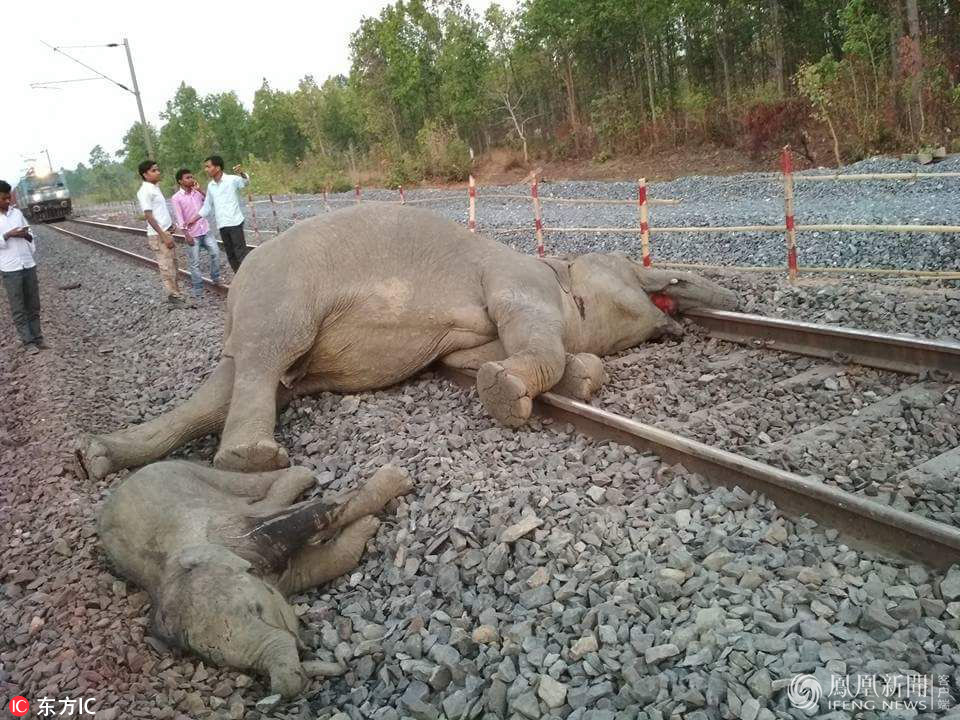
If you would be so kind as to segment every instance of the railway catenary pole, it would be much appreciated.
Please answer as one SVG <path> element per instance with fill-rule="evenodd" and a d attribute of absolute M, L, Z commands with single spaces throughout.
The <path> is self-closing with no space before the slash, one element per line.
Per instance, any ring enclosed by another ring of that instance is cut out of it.
<path fill-rule="evenodd" d="M 147 124 L 133 62 L 129 43 L 127 38 L 123 38 L 123 43 L 129 66 L 134 95 L 136 99 L 145 142 L 148 155 L 152 158 L 155 157 L 154 151 Z"/>

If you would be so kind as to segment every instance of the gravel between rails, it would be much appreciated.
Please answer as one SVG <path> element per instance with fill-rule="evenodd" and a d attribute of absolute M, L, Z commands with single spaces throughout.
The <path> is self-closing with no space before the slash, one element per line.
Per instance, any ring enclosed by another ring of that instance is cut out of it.
<path fill-rule="evenodd" d="M 325 588 L 294 598 L 307 642 L 306 659 L 320 660 L 327 678 L 315 678 L 307 698 L 275 708 L 260 680 L 168 652 L 149 637 L 147 596 L 110 575 L 96 547 L 94 512 L 117 476 L 93 485 L 76 480 L 61 455 L 79 431 L 106 430 L 161 413 L 188 395 L 217 360 L 222 331 L 221 302 L 212 298 L 196 310 L 169 310 L 156 299 L 157 276 L 39 228 L 45 331 L 56 348 L 32 359 L 20 353 L 8 322 L 0 330 L 4 356 L 0 382 L 6 430 L 0 452 L 3 522 L 0 678 L 9 694 L 98 697 L 99 718 L 351 718 L 570 718 L 574 720 L 852 717 L 821 704 L 806 715 L 789 704 L 783 684 L 797 673 L 811 673 L 829 690 L 831 674 L 932 673 L 933 705 L 900 717 L 960 717 L 960 566 L 940 574 L 847 548 L 808 522 L 787 520 L 764 498 L 708 487 L 700 477 L 615 444 L 592 442 L 565 427 L 534 422 L 521 432 L 501 429 L 485 418 L 474 395 L 427 376 L 388 390 L 351 396 L 322 395 L 299 400 L 283 412 L 277 430 L 295 462 L 315 468 L 318 493 L 339 494 L 386 460 L 403 465 L 417 481 L 416 490 L 389 515 L 355 572 Z M 208 438 L 179 453 L 210 461 L 215 441 Z"/>

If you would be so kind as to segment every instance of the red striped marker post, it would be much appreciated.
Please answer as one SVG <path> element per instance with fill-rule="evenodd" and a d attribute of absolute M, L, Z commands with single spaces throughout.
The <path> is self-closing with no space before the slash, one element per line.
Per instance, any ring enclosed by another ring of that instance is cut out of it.
<path fill-rule="evenodd" d="M 541 206 L 538 189 L 538 176 L 534 175 L 531 187 L 531 194 L 533 202 L 535 224 L 535 228 L 537 243 L 537 252 L 539 257 L 544 257 L 545 253 L 541 210 Z"/>
<path fill-rule="evenodd" d="M 472 232 L 476 232 L 476 211 L 475 206 L 476 190 L 474 177 L 470 174 L 468 184 L 469 206 L 468 229 Z"/>
<path fill-rule="evenodd" d="M 248 201 L 251 215 L 251 219 L 255 235 L 260 242 L 260 232 L 258 226 L 256 213 L 252 193 L 248 191 Z"/>
<path fill-rule="evenodd" d="M 360 203 L 361 199 L 361 191 L 359 183 L 355 185 L 355 199 L 356 203 Z"/>
<path fill-rule="evenodd" d="M 785 222 L 788 270 L 788 276 L 791 283 L 796 282 L 797 267 L 796 234 L 794 216 L 794 189 L 792 159 L 790 146 L 788 145 L 783 148 L 781 159 L 782 169 L 784 179 L 785 215 Z"/>
<path fill-rule="evenodd" d="M 276 204 L 274 198 L 272 194 L 268 194 L 275 226 L 276 233 L 280 234 L 281 230 L 276 208 Z"/>
<path fill-rule="evenodd" d="M 647 201 L 647 190 L 645 177 L 638 180 L 637 193 L 637 200 L 640 223 L 642 250 L 642 263 L 644 267 L 651 267 L 651 262 L 649 240 L 648 206 Z"/>
<path fill-rule="evenodd" d="M 404 186 L 400 185 L 399 184 L 398 189 L 400 197 L 400 204 L 403 205 L 405 204 L 405 199 L 403 187 Z"/>
<path fill-rule="evenodd" d="M 287 198 L 289 203 L 292 205 L 292 223 L 295 224 L 298 222 L 298 215 L 296 207 L 296 204 L 293 199 L 292 195 L 288 194 Z"/>

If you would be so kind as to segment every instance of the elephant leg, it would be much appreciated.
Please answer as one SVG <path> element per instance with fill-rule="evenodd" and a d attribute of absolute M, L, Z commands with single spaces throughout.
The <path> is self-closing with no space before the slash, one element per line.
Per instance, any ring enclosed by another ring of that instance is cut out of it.
<path fill-rule="evenodd" d="M 477 347 L 455 351 L 441 358 L 440 362 L 445 366 L 455 369 L 463 369 L 477 371 L 485 362 L 502 360 L 506 358 L 507 354 L 500 340 L 497 339 Z"/>
<path fill-rule="evenodd" d="M 303 467 L 293 467 L 280 470 L 258 473 L 243 473 L 219 470 L 203 466 L 190 464 L 189 468 L 197 480 L 211 487 L 231 495 L 247 499 L 250 503 L 248 513 L 253 516 L 260 512 L 269 513 L 288 506 L 314 483 L 313 472 Z"/>
<path fill-rule="evenodd" d="M 300 325 L 271 317 L 250 321 L 246 327 L 235 318 L 233 331 L 235 372 L 230 404 L 219 449 L 213 462 L 218 469 L 242 472 L 258 472 L 281 469 L 289 465 L 288 452 L 275 440 L 274 433 L 278 407 L 295 394 L 291 388 L 296 386 L 298 361 L 303 359 L 315 340 L 315 330 L 304 324 Z M 240 344 L 238 336 L 275 339 L 271 342 Z M 295 309 L 278 308 L 279 312 L 295 317 Z M 271 320 L 276 320 L 275 326 L 270 326 Z"/>
<path fill-rule="evenodd" d="M 403 472 L 391 466 L 384 466 L 348 500 L 337 506 L 332 507 L 321 499 L 309 500 L 287 508 L 283 508 L 267 516 L 260 516 L 256 513 L 249 514 L 257 523 L 242 537 L 258 555 L 268 561 L 271 566 L 280 567 L 311 538 L 318 537 L 329 540 L 337 531 L 363 517 L 377 514 L 391 500 L 410 491 L 413 486 L 411 479 Z"/>
<path fill-rule="evenodd" d="M 223 358 L 212 373 L 189 399 L 171 411 L 147 422 L 106 435 L 86 435 L 81 437 L 76 450 L 77 468 L 80 475 L 94 479 L 100 479 L 121 469 L 144 465 L 161 458 L 171 451 L 192 440 L 220 430 L 227 415 L 234 379 L 234 364 L 231 358 Z"/>
<path fill-rule="evenodd" d="M 552 391 L 586 402 L 590 401 L 593 395 L 608 379 L 601 358 L 593 354 L 587 353 L 578 353 L 566 355 L 566 363 L 563 375 L 558 383 L 553 387 Z"/>
<path fill-rule="evenodd" d="M 566 356 L 562 340 L 562 320 L 558 310 L 549 309 L 540 303 L 527 306 L 512 305 L 504 312 L 496 312 L 499 337 L 507 357 L 500 361 L 488 361 L 481 366 L 477 375 L 477 388 L 480 399 L 488 413 L 505 426 L 517 427 L 525 423 L 531 414 L 533 398 L 550 389 L 562 378 L 566 364 Z"/>
<path fill-rule="evenodd" d="M 368 540 L 375 535 L 381 522 L 370 514 L 355 520 L 344 528 L 337 537 L 330 542 L 318 545 L 309 545 L 302 548 L 291 557 L 287 568 L 279 577 L 278 586 L 285 595 L 295 594 L 328 582 L 349 572 L 358 565 Z"/>

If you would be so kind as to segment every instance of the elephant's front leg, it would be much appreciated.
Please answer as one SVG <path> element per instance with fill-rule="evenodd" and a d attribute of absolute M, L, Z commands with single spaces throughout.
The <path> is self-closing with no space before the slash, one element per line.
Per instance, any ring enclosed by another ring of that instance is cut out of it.
<path fill-rule="evenodd" d="M 507 356 L 503 360 L 486 362 L 480 367 L 477 377 L 478 394 L 487 412 L 504 425 L 515 427 L 524 424 L 531 414 L 533 398 L 553 387 L 563 376 L 566 363 L 566 355 L 563 344 L 563 322 L 558 303 L 531 293 L 503 293 L 490 304 L 491 314 L 497 324 L 499 338 Z"/>
<path fill-rule="evenodd" d="M 232 395 L 219 449 L 214 460 L 214 466 L 220 469 L 241 472 L 259 472 L 284 468 L 290 464 L 287 452 L 274 438 L 281 370 L 260 359 L 248 355 L 235 358 L 236 368 Z"/>
<path fill-rule="evenodd" d="M 563 375 L 558 383 L 553 387 L 551 391 L 586 402 L 590 401 L 597 390 L 607 381 L 607 377 L 602 360 L 596 355 L 588 353 L 579 353 L 566 355 L 566 363 Z"/>

